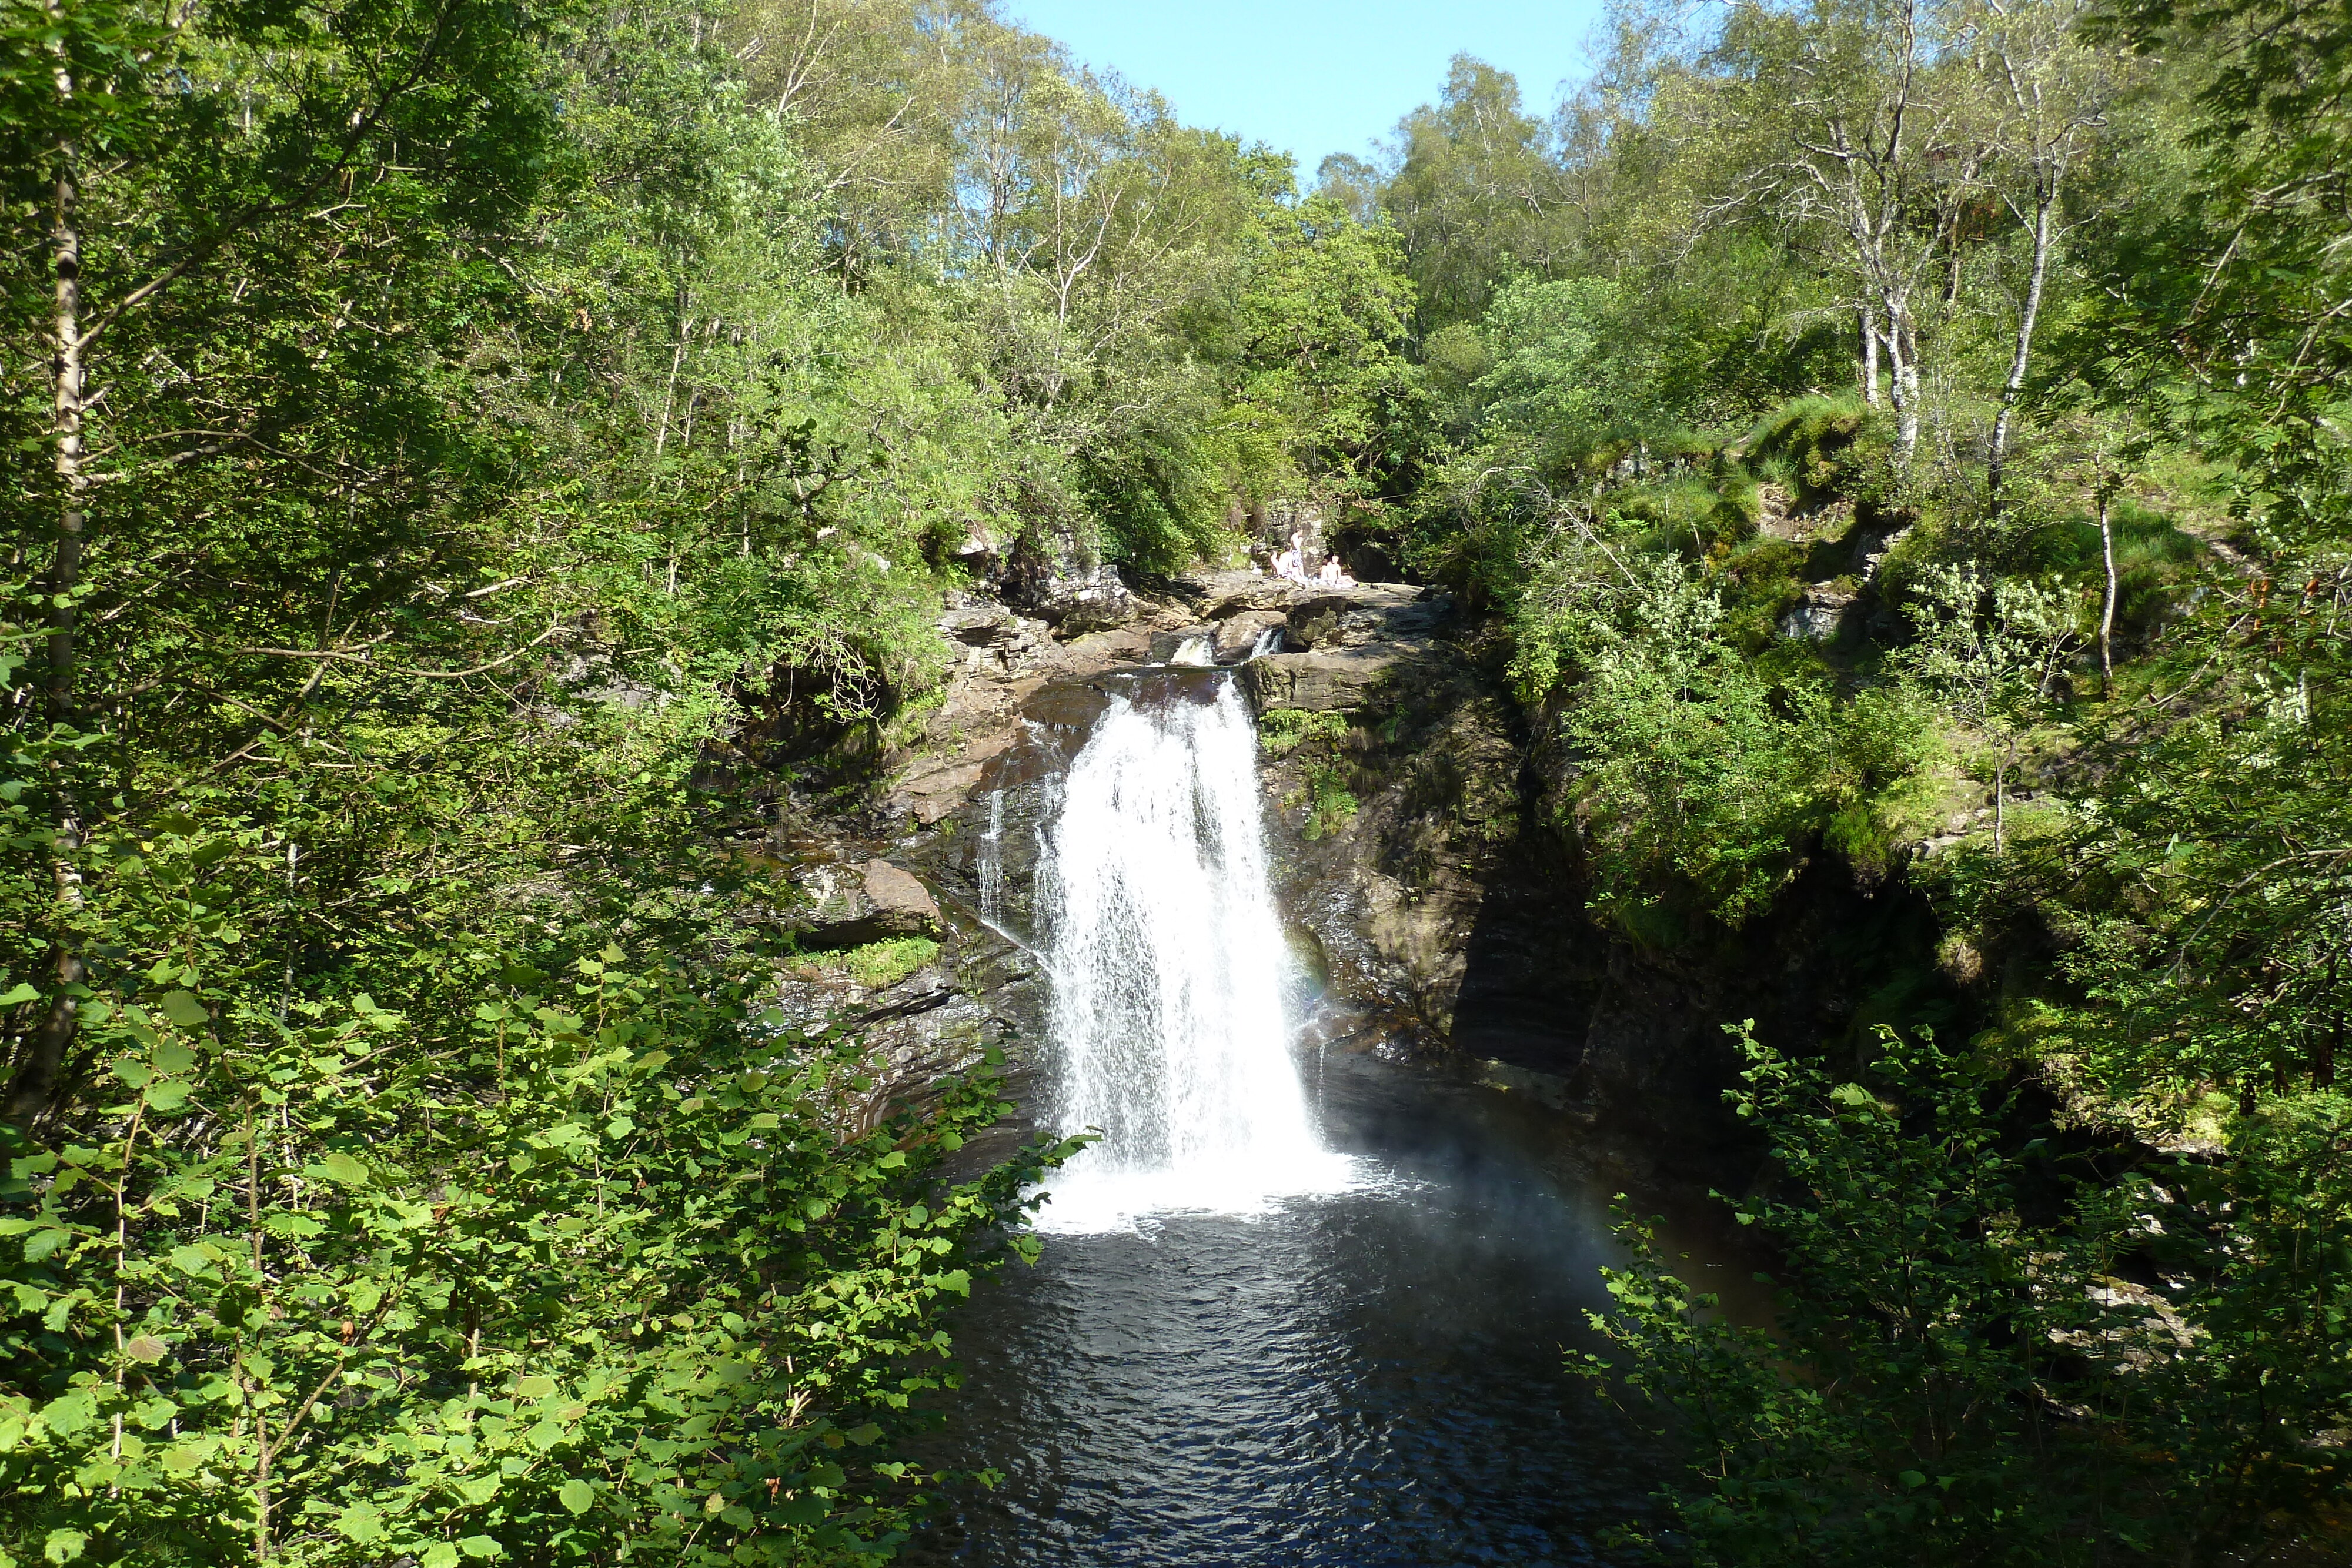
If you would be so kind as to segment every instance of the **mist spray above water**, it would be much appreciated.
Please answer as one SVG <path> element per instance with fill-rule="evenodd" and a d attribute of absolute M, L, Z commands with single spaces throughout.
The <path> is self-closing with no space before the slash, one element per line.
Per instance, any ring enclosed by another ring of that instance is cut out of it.
<path fill-rule="evenodd" d="M 1209 703 L 1180 693 L 1142 705 L 1117 696 L 1069 769 L 1039 873 L 1045 948 L 1052 986 L 1050 1032 L 1059 1073 L 1053 1120 L 1068 1131 L 1098 1126 L 1104 1135 L 1054 1179 L 1042 1226 L 1065 1230 L 1125 1228 L 1145 1215 L 1173 1211 L 1256 1212 L 1281 1197 L 1342 1190 L 1352 1184 L 1353 1162 L 1327 1149 L 1317 1132 L 1291 1049 L 1295 1026 L 1285 999 L 1286 948 L 1268 873 L 1256 767 L 1256 735 L 1249 715 L 1227 681 Z"/>

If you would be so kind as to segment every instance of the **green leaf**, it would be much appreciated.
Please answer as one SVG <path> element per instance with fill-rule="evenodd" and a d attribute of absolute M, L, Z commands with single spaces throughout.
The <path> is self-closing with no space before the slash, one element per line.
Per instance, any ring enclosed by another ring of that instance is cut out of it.
<path fill-rule="evenodd" d="M 474 1535 L 463 1539 L 457 1543 L 467 1555 L 478 1558 L 487 1559 L 503 1555 L 504 1548 L 494 1539 L 485 1535 Z"/>
<path fill-rule="evenodd" d="M 427 1547 L 421 1559 L 421 1568 L 457 1568 L 461 1557 L 456 1545 L 446 1542 L 437 1542 Z"/>
<path fill-rule="evenodd" d="M 193 994 L 184 990 L 176 990 L 164 994 L 156 1008 L 169 1021 L 184 1028 L 196 1028 L 210 1021 L 211 1015 Z"/>
<path fill-rule="evenodd" d="M 343 1510 L 335 1521 L 337 1530 L 348 1539 L 357 1543 L 365 1543 L 380 1539 L 383 1534 L 382 1516 L 377 1509 L 364 1500 L 352 1503 Z"/>
<path fill-rule="evenodd" d="M 327 1155 L 320 1163 L 327 1176 L 335 1182 L 349 1186 L 366 1186 L 370 1180 L 370 1172 L 362 1162 L 347 1154 L 338 1151 Z"/>
<path fill-rule="evenodd" d="M 55 1529 L 48 1533 L 44 1549 L 44 1557 L 51 1563 L 63 1563 L 81 1558 L 89 1538 L 85 1533 L 67 1529 Z"/>
<path fill-rule="evenodd" d="M 20 982 L 0 996 L 0 1007 L 11 1007 L 39 999 L 40 992 L 28 983 Z"/>
<path fill-rule="evenodd" d="M 594 1492 L 593 1487 L 586 1481 L 577 1478 L 567 1480 L 558 1490 L 558 1499 L 567 1510 L 575 1514 L 585 1513 L 594 1503 Z"/>

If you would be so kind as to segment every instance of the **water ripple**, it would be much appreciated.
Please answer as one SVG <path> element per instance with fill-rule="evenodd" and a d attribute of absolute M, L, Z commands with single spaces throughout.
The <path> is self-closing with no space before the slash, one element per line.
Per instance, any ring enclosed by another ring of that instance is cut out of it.
<path fill-rule="evenodd" d="M 1415 1568 L 1440 1564 L 1552 1565 L 1603 1563 L 1598 1532 L 1633 1513 L 1658 1479 L 1655 1457 L 1622 1418 L 1563 1370 L 1564 1353 L 1590 1347 L 1583 1312 L 1601 1301 L 1599 1266 L 1612 1260 L 1604 1198 L 1562 1149 L 1560 1124 L 1493 1093 L 1351 1057 L 1332 1061 L 1320 1117 L 1332 1145 L 1397 1177 L 1375 1188 L 1287 1201 L 1253 1218 L 1171 1214 L 1144 1230 L 1048 1238 L 1044 1264 L 1013 1272 L 976 1300 L 957 1329 L 967 1383 L 927 1456 L 938 1464 L 1002 1471 L 1000 1488 L 962 1493 L 911 1552 L 915 1563 L 1041 1565 L 1259 1564 L 1282 1568 Z"/>

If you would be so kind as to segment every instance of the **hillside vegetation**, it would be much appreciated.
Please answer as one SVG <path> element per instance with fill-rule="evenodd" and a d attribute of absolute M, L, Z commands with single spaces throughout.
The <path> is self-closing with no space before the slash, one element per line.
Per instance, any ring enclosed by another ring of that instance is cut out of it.
<path fill-rule="evenodd" d="M 943 594 L 1234 561 L 1260 518 L 1313 513 L 1357 574 L 1433 581 L 1503 632 L 1542 796 L 1601 920 L 1635 943 L 1701 951 L 1823 868 L 1933 903 L 1942 973 L 1869 999 L 1850 1038 L 1750 1052 L 1740 1109 L 1776 1159 L 1738 1208 L 1784 1260 L 1775 1334 L 1726 1325 L 1631 1218 L 1609 1330 L 1694 1462 L 1625 1543 L 1693 1563 L 2221 1563 L 2342 1531 L 2352 1409 L 2352 500 L 2342 388 L 2352 367 L 2352 16 L 2291 0 L 1856 0 L 1614 10 L 1591 80 L 1547 119 L 1467 57 L 1378 155 L 1300 174 L 1284 155 L 1184 125 L 1149 90 L 1087 72 L 983 0 L 572 5 L 560 0 L 15 0 L 0 19 L 0 439 L 6 440 L 0 1119 L 0 1563 L 827 1563 L 887 1558 L 938 1486 L 898 1446 L 929 1391 L 953 1384 L 946 1311 L 1024 1239 L 1023 1191 L 1064 1145 L 976 1165 L 966 1144 L 1007 1113 L 992 1057 L 918 1082 L 855 1039 L 788 1028 L 769 993 L 795 954 L 747 856 L 790 767 L 846 789 L 939 696 Z M 897 975 L 926 956 L 876 947 L 846 962 Z"/>

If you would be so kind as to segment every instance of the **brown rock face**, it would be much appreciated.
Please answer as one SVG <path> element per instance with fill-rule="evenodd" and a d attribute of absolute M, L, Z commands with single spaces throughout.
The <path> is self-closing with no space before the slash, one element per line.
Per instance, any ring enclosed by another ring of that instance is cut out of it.
<path fill-rule="evenodd" d="M 882 860 L 866 862 L 854 887 L 837 873 L 853 868 L 835 867 L 818 872 L 811 879 L 817 902 L 814 922 L 803 932 L 802 942 L 810 950 L 838 950 L 903 936 L 940 936 L 944 928 L 940 908 L 926 886 L 912 874 Z"/>
<path fill-rule="evenodd" d="M 1254 696 L 1260 712 L 1288 709 L 1314 712 L 1350 712 L 1364 708 L 1407 655 L 1401 649 L 1381 646 L 1273 655 L 1254 662 L 1246 668 Z"/>
<path fill-rule="evenodd" d="M 1279 608 L 1240 612 L 1217 624 L 1213 640 L 1213 656 L 1219 664 L 1232 664 L 1248 657 L 1267 633 L 1286 627 L 1286 616 Z M 1273 651 L 1280 651 L 1283 643 L 1278 639 L 1272 643 Z"/>
<path fill-rule="evenodd" d="M 936 935 L 941 927 L 939 907 L 925 886 L 912 874 L 880 860 L 872 860 L 865 866 L 863 890 L 871 911 L 869 918 L 887 936 Z"/>
<path fill-rule="evenodd" d="M 993 601 L 961 597 L 937 624 L 961 650 L 942 700 L 927 720 L 913 749 L 901 755 L 885 794 L 888 810 L 925 831 L 966 807 L 1000 756 L 1016 746 L 1023 732 L 1023 707 L 1050 685 L 1079 680 L 1147 659 L 1155 633 L 1169 626 L 1191 623 L 1182 612 L 1154 602 L 1133 626 L 1060 641 L 1040 621 L 1017 615 Z"/>
<path fill-rule="evenodd" d="M 1259 711 L 1356 712 L 1391 700 L 1393 688 L 1425 681 L 1437 668 L 1458 663 L 1458 656 L 1441 647 L 1435 634 L 1450 607 L 1446 599 L 1406 585 L 1367 584 L 1346 590 L 1307 590 L 1299 592 L 1286 613 L 1285 644 L 1302 651 L 1269 654 L 1250 664 L 1244 672 Z"/>

